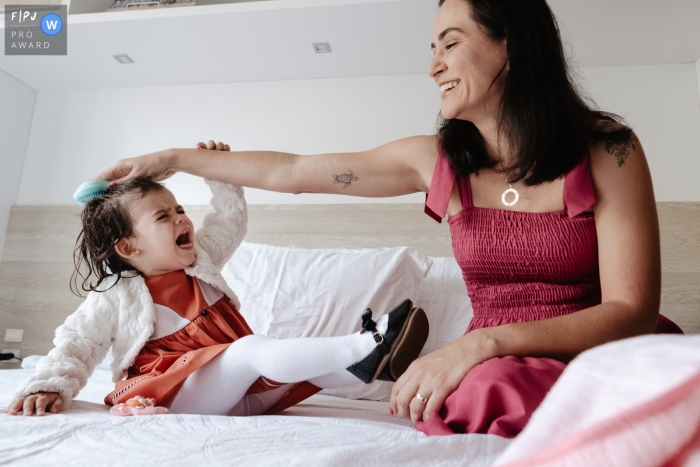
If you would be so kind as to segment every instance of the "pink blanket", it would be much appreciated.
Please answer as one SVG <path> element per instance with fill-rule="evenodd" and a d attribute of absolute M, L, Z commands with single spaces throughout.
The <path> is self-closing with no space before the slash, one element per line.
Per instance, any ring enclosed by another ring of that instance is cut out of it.
<path fill-rule="evenodd" d="M 496 462 L 497 467 L 554 466 L 581 466 L 690 467 L 700 466 L 700 336 L 669 336 L 639 337 L 605 345 L 584 353 L 571 363 L 522 432 Z"/>

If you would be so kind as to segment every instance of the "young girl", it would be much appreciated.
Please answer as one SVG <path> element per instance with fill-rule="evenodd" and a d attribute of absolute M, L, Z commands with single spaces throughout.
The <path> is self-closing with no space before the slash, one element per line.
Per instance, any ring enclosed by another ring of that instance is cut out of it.
<path fill-rule="evenodd" d="M 277 339 L 254 335 L 239 312 L 239 300 L 219 273 L 244 238 L 247 222 L 247 211 L 242 188 L 206 179 L 213 193 L 214 212 L 206 215 L 202 228 L 195 235 L 193 225 L 171 192 L 149 178 L 137 178 L 110 189 L 105 186 L 86 202 L 82 215 L 82 230 L 76 246 L 76 274 L 83 276 L 82 289 L 89 292 L 85 301 L 56 331 L 55 348 L 38 362 L 35 374 L 19 385 L 7 414 L 42 415 L 47 409 L 53 414 L 68 406 L 111 347 L 114 359 L 111 365 L 116 389 L 105 398 L 105 404 L 116 405 L 138 397 L 154 399 L 156 405 L 168 407 L 170 412 L 227 415 L 255 415 L 278 412 L 325 388 L 334 388 L 362 381 L 368 383 L 377 378 L 395 381 L 418 355 L 427 338 L 428 324 L 424 311 L 405 301 L 375 323 L 369 309 L 362 317 L 362 330 L 356 334 L 329 338 Z"/>

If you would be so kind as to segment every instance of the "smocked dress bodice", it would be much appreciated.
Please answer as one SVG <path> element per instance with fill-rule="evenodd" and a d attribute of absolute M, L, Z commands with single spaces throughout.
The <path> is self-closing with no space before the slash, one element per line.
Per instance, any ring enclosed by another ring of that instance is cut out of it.
<path fill-rule="evenodd" d="M 445 215 L 453 185 L 457 183 L 463 210 L 448 218 L 455 258 L 461 269 L 475 315 L 468 330 L 515 322 L 534 321 L 563 315 L 601 304 L 601 295 L 598 262 L 597 233 L 593 213 L 586 212 L 595 202 L 588 155 L 564 178 L 564 210 L 536 213 L 473 207 L 469 177 L 457 178 L 444 154 L 440 151 L 426 203 L 426 212 L 438 221 Z"/>

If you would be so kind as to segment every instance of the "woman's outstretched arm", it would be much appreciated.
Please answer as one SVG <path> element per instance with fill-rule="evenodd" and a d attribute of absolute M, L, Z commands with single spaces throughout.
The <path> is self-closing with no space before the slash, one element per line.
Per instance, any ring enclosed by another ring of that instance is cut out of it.
<path fill-rule="evenodd" d="M 270 151 L 252 151 L 230 152 L 198 148 L 194 149 L 171 149 L 133 158 L 123 159 L 97 177 L 119 183 L 127 179 L 143 175 L 153 176 L 162 180 L 177 172 L 181 172 L 236 185 L 289 193 L 318 193 L 341 194 L 368 197 L 385 197 L 402 195 L 420 191 L 427 191 L 437 155 L 437 144 L 435 135 L 404 138 L 366 151 L 351 153 L 335 153 L 306 156 Z"/>
<path fill-rule="evenodd" d="M 472 331 L 460 339 L 414 362 L 394 386 L 390 406 L 394 412 L 417 421 L 439 409 L 448 395 L 454 391 L 471 368 L 489 359 L 510 355 L 554 358 L 566 362 L 587 349 L 615 340 L 654 332 L 659 309 L 661 273 L 659 229 L 651 177 L 643 150 L 635 135 L 628 142 L 611 145 L 599 144 L 591 150 L 591 165 L 596 196 L 595 213 L 602 298 L 602 304 L 581 311 L 550 319 L 523 323 L 515 323 Z M 413 397 L 417 392 L 430 399 L 425 406 Z"/>

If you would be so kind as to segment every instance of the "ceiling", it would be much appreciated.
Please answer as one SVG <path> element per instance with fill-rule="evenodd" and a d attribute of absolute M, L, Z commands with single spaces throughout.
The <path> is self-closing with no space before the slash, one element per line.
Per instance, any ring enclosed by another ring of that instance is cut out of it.
<path fill-rule="evenodd" d="M 175 8 L 136 12 L 71 15 L 68 24 L 68 56 L 0 56 L 0 68 L 38 91 L 271 80 L 424 73 L 432 56 L 429 47 L 437 0 L 271 0 L 262 2 Z M 700 0 L 550 0 L 576 64 L 586 67 L 691 63 L 700 58 Z M 332 54 L 314 54 L 312 42 L 330 42 Z M 128 54 L 136 63 L 120 66 L 112 54 Z M 4 48 L 4 34 L 0 34 L 0 47 Z"/>

